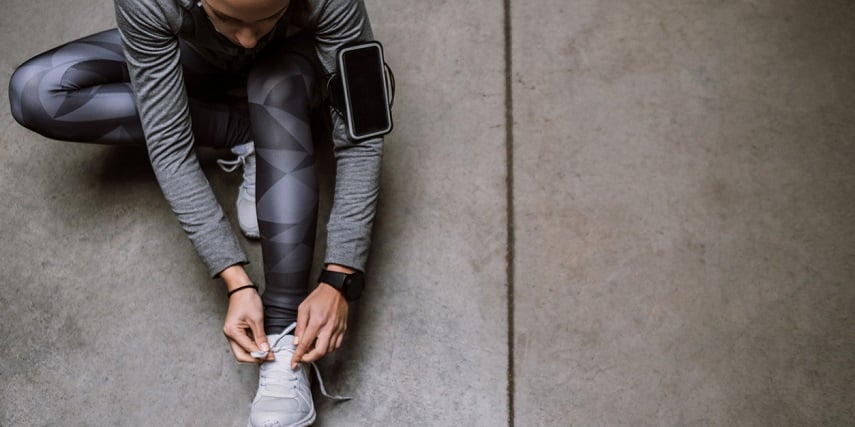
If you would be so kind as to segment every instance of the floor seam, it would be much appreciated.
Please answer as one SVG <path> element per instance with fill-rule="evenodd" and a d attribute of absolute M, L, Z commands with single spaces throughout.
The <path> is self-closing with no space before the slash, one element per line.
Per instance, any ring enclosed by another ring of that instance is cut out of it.
<path fill-rule="evenodd" d="M 508 427 L 514 427 L 515 421 L 515 406 L 514 397 L 515 393 L 514 352 L 514 294 L 515 286 L 514 279 L 515 273 L 514 264 L 515 260 L 514 217 L 514 212 L 513 137 L 514 130 L 513 125 L 512 67 L 511 18 L 511 0 L 503 0 L 504 14 L 503 28 L 504 32 L 505 97 L 506 159 L 506 203 L 507 213 L 506 236 L 507 253 L 506 257 L 507 269 L 507 316 L 508 322 L 507 349 L 508 353 L 507 386 L 508 414 Z"/>

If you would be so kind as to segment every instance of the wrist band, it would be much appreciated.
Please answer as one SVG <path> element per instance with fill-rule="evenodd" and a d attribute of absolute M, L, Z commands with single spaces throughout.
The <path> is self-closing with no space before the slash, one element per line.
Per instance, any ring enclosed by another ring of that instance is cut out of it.
<path fill-rule="evenodd" d="M 237 288 L 232 290 L 228 292 L 228 296 L 229 298 L 235 293 L 244 289 L 250 288 L 254 288 L 258 293 L 258 286 L 254 284 L 249 284 Z"/>

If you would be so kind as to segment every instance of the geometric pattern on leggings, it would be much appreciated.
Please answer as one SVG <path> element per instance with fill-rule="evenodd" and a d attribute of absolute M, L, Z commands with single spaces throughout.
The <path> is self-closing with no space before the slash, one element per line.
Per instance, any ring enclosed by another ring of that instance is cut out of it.
<path fill-rule="evenodd" d="M 17 121 L 26 127 L 50 138 L 71 141 L 116 144 L 140 144 L 143 140 L 142 130 L 137 113 L 134 98 L 118 32 L 114 30 L 108 30 L 68 43 L 37 56 L 20 66 L 13 75 L 10 84 L 10 102 L 13 115 Z"/>
<path fill-rule="evenodd" d="M 259 62 L 250 74 L 247 90 L 251 125 L 257 154 L 257 175 L 256 202 L 266 285 L 263 297 L 267 333 L 275 333 L 296 320 L 297 308 L 307 294 L 315 241 L 318 194 L 313 144 L 310 125 L 310 101 L 314 78 L 313 70 L 299 55 L 282 54 Z"/>
<path fill-rule="evenodd" d="M 33 57 L 16 69 L 11 78 L 9 88 L 10 107 L 14 118 L 25 127 L 44 136 L 57 140 L 118 145 L 142 145 L 145 139 L 138 113 L 118 30 L 112 29 L 73 41 Z M 230 147 L 250 140 L 250 131 L 244 105 L 246 79 L 244 75 L 225 72 L 212 67 L 182 41 L 180 45 L 180 55 L 195 139 L 198 145 L 217 147 Z M 230 94 L 233 89 L 241 89 L 238 95 Z"/>

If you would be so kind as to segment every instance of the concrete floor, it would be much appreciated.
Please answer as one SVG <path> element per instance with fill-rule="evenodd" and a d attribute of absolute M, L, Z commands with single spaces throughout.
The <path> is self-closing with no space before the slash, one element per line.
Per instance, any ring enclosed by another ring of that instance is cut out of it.
<path fill-rule="evenodd" d="M 346 348 L 323 361 L 329 388 L 357 399 L 337 406 L 319 399 L 319 426 L 590 426 L 855 425 L 855 20 L 855 4 L 844 0 L 646 1 L 545 0 L 445 2 L 366 0 L 376 32 L 397 75 L 396 131 L 389 137 L 367 294 L 355 309 Z M 142 150 L 54 142 L 15 125 L 7 109 L 0 109 L 0 259 L 0 425 L 243 426 L 255 387 L 255 367 L 234 363 L 220 331 L 226 304 L 220 282 L 210 280 L 160 194 Z M 0 23 L 0 76 L 5 82 L 19 63 L 56 44 L 114 26 L 110 0 L 4 0 Z M 218 152 L 200 152 L 213 186 L 230 215 L 239 177 L 223 175 L 212 162 Z M 261 279 L 259 245 L 244 241 L 254 277 Z"/>

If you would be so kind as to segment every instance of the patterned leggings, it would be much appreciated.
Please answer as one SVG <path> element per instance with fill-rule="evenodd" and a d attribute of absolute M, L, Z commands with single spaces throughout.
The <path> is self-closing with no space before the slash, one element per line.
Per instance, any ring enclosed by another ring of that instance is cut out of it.
<path fill-rule="evenodd" d="M 265 306 L 265 326 L 268 333 L 277 333 L 296 320 L 297 307 L 306 296 L 313 251 L 317 214 L 317 188 L 313 145 L 310 128 L 310 105 L 315 99 L 316 75 L 313 67 L 303 55 L 287 51 L 270 52 L 257 59 L 247 73 L 231 73 L 215 69 L 185 44 L 181 42 L 181 57 L 195 138 L 199 145 L 226 148 L 254 139 L 257 156 L 256 204 L 261 237 L 266 288 L 262 298 Z M 77 40 L 36 56 L 19 67 L 12 76 L 9 90 L 12 114 L 21 125 L 49 138 L 67 141 L 122 145 L 142 144 L 144 139 L 118 31 L 114 29 Z"/>

